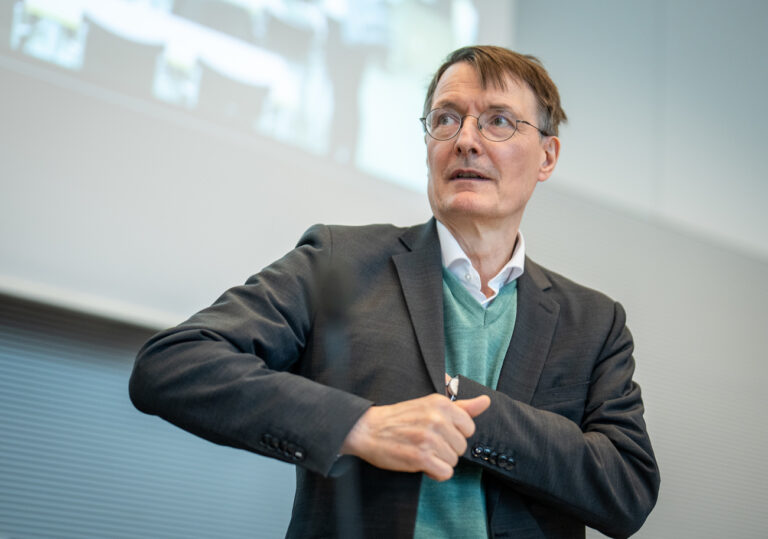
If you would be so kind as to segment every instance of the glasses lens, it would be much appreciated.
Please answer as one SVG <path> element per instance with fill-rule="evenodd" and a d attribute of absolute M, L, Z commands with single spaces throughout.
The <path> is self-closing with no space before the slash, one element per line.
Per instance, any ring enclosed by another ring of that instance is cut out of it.
<path fill-rule="evenodd" d="M 515 132 L 517 128 L 517 120 L 508 113 L 504 111 L 494 111 L 490 110 L 485 112 L 479 117 L 478 122 L 481 128 L 481 132 L 490 140 L 497 141 L 503 141 L 509 139 Z"/>
<path fill-rule="evenodd" d="M 461 117 L 454 111 L 443 109 L 434 109 L 426 117 L 426 127 L 429 134 L 436 139 L 441 140 L 447 140 L 451 138 L 458 132 L 461 122 Z"/>

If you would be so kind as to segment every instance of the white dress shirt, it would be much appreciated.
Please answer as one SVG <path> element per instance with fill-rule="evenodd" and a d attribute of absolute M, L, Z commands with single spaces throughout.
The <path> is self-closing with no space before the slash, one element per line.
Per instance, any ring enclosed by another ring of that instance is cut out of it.
<path fill-rule="evenodd" d="M 481 288 L 481 280 L 479 274 L 457 241 L 448 229 L 441 222 L 437 221 L 437 229 L 442 255 L 443 266 L 456 276 L 473 297 L 485 308 L 496 296 L 501 288 L 506 284 L 513 281 L 523 274 L 524 270 L 525 248 L 523 235 L 519 231 L 513 253 L 510 259 L 500 271 L 487 284 L 493 293 L 490 297 L 486 297 Z"/>

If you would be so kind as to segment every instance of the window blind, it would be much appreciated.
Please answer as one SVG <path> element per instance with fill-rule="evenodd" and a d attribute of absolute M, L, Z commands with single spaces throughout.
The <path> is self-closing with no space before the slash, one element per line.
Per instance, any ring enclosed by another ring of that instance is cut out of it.
<path fill-rule="evenodd" d="M 293 467 L 243 451 L 212 444 L 135 410 L 128 399 L 127 385 L 135 353 L 152 331 L 0 295 L 0 537 L 283 537 L 290 514 L 294 485 Z"/>

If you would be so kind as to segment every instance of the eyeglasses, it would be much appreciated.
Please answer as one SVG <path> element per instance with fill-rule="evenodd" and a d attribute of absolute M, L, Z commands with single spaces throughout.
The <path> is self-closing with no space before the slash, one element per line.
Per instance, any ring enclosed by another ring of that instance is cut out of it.
<path fill-rule="evenodd" d="M 464 120 L 468 116 L 476 118 L 479 132 L 488 140 L 498 142 L 505 141 L 512 137 L 517 131 L 520 123 L 526 124 L 536 129 L 544 136 L 548 136 L 548 134 L 528 121 L 516 119 L 507 112 L 500 110 L 487 110 L 478 116 L 466 115 L 462 116 L 454 110 L 438 108 L 430 111 L 425 118 L 420 118 L 425 130 L 432 138 L 442 141 L 448 140 L 457 135 L 463 126 Z"/>

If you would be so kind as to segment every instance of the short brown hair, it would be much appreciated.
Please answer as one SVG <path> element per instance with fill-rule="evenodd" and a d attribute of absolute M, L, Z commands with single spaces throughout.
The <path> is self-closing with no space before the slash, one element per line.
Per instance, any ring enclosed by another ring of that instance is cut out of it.
<path fill-rule="evenodd" d="M 559 124 L 568 120 L 561 106 L 558 90 L 541 63 L 535 56 L 521 54 L 499 46 L 469 46 L 458 49 L 450 54 L 434 75 L 429 85 L 424 104 L 424 117 L 430 111 L 434 95 L 439 79 L 450 66 L 459 62 L 466 62 L 474 66 L 480 77 L 482 87 L 486 88 L 489 83 L 501 89 L 506 89 L 506 76 L 510 76 L 527 84 L 536 96 L 539 110 L 539 128 L 549 135 L 557 135 Z"/>

